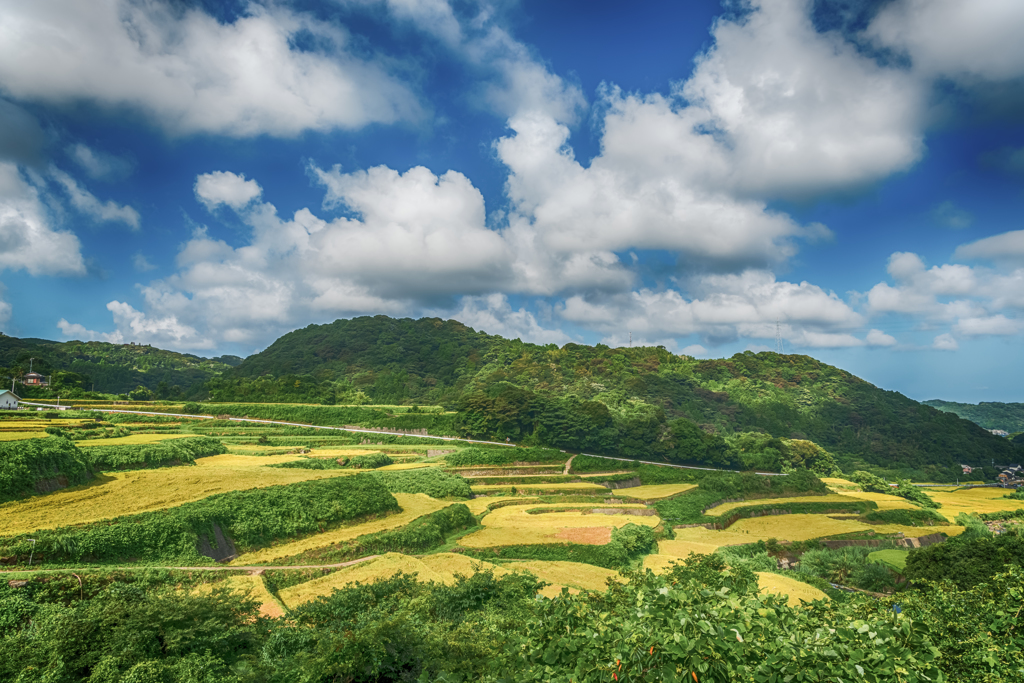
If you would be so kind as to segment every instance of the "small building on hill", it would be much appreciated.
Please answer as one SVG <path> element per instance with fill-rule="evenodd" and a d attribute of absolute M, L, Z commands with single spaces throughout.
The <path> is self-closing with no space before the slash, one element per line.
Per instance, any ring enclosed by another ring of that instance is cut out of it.
<path fill-rule="evenodd" d="M 11 391 L 5 389 L 0 391 L 0 409 L 11 410 L 16 410 L 19 406 L 20 397 L 19 397 Z"/>
<path fill-rule="evenodd" d="M 41 387 L 48 386 L 47 378 L 43 375 L 34 372 L 30 372 L 23 375 L 22 383 L 27 386 L 32 386 Z"/>

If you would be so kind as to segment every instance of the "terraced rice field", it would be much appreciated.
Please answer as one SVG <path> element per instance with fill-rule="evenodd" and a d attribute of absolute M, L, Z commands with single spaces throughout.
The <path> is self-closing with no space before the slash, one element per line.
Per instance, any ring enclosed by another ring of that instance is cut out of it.
<path fill-rule="evenodd" d="M 560 591 L 561 586 L 593 591 L 604 591 L 607 587 L 606 579 L 622 580 L 617 571 L 582 563 L 563 561 L 524 561 L 522 562 L 510 562 L 503 565 L 506 570 L 523 570 L 528 571 L 543 581 L 553 584 Z"/>
<path fill-rule="evenodd" d="M 758 578 L 759 593 L 770 593 L 788 596 L 787 604 L 791 607 L 799 606 L 801 601 L 812 602 L 816 600 L 829 600 L 824 592 L 807 584 L 788 577 L 768 572 L 755 572 Z"/>
<path fill-rule="evenodd" d="M 6 431 L 0 432 L 0 441 L 9 441 L 24 440 L 38 438 L 42 438 L 47 436 L 44 431 L 40 430 L 36 431 Z"/>
<path fill-rule="evenodd" d="M 310 457 L 325 458 L 336 458 L 378 454 L 382 452 L 378 449 L 339 448 L 312 448 L 308 454 Z"/>
<path fill-rule="evenodd" d="M 915 537 L 932 534 L 940 531 L 950 536 L 957 535 L 963 531 L 963 527 L 956 526 L 936 527 L 914 527 L 895 525 L 870 525 L 854 520 L 836 520 L 824 515 L 799 514 L 742 519 L 726 530 L 752 539 L 746 542 L 755 542 L 760 539 L 776 538 L 780 540 L 799 541 L 833 535 L 872 530 L 879 534 L 903 533 L 905 537 Z"/>
<path fill-rule="evenodd" d="M 262 577 L 252 574 L 241 574 L 232 576 L 216 583 L 201 584 L 194 592 L 199 595 L 210 594 L 215 587 L 223 587 L 242 596 L 258 601 L 260 605 L 259 611 L 261 615 L 271 618 L 284 616 L 285 612 L 283 606 L 272 594 L 267 588 Z"/>
<path fill-rule="evenodd" d="M 354 539 L 363 535 L 401 527 L 420 517 L 452 505 L 450 501 L 440 501 L 423 494 L 414 494 L 394 493 L 402 512 L 356 525 L 342 527 L 333 530 L 241 555 L 229 564 L 237 566 L 267 564 L 311 550 Z"/>
<path fill-rule="evenodd" d="M 828 485 L 830 489 L 837 492 L 856 491 L 860 490 L 860 485 L 848 480 L 840 478 L 836 478 L 820 477 L 821 481 Z"/>
<path fill-rule="evenodd" d="M 473 514 L 478 515 L 486 511 L 489 505 L 501 501 L 507 501 L 511 500 L 525 505 L 526 504 L 539 502 L 538 498 L 523 496 L 481 496 L 464 502 Z"/>
<path fill-rule="evenodd" d="M 346 470 L 311 470 L 230 465 L 218 465 L 214 460 L 222 455 L 198 459 L 198 467 L 184 466 L 103 474 L 91 483 L 23 500 L 0 505 L 0 535 L 9 535 L 90 522 L 126 515 L 173 507 L 219 493 L 349 475 L 354 473 Z M 268 458 L 253 458 L 265 464 Z"/>
<path fill-rule="evenodd" d="M 438 463 L 432 463 L 427 462 L 423 463 L 397 463 L 379 468 L 376 468 L 380 471 L 386 471 L 405 470 L 426 468 L 433 467 L 437 467 Z"/>
<path fill-rule="evenodd" d="M 894 495 L 880 493 L 857 491 L 852 491 L 848 492 L 844 492 L 844 495 L 853 498 L 872 501 L 876 503 L 879 510 L 902 509 L 919 509 L 917 506 L 905 499 Z"/>
<path fill-rule="evenodd" d="M 621 496 L 634 498 L 642 500 L 655 500 L 670 497 L 696 488 L 697 484 L 691 484 L 680 483 L 674 484 L 651 485 L 612 490 L 612 494 L 616 496 Z"/>
<path fill-rule="evenodd" d="M 150 444 L 172 439 L 192 437 L 195 434 L 175 434 L 152 433 L 148 434 L 133 434 L 128 436 L 111 438 L 85 440 L 76 442 L 76 445 L 80 448 L 103 446 Z"/>
<path fill-rule="evenodd" d="M 897 571 L 901 572 L 905 569 L 907 556 L 910 553 L 906 550 L 892 549 L 873 551 L 868 556 L 868 560 L 874 562 L 879 562 L 888 565 Z"/>
<path fill-rule="evenodd" d="M 610 490 L 605 487 L 597 484 L 578 482 L 580 483 L 553 483 L 545 484 L 541 483 L 531 484 L 524 484 L 480 485 L 470 487 L 474 493 L 485 493 L 497 491 L 506 491 L 513 487 L 519 490 L 569 491 L 575 492 L 590 491 L 598 491 L 607 492 Z"/>
<path fill-rule="evenodd" d="M 1002 498 L 1009 490 L 996 487 L 994 488 L 978 488 L 962 490 L 953 492 L 943 491 L 929 491 L 929 496 L 943 506 L 937 511 L 953 521 L 960 512 L 970 512 L 986 513 L 1015 510 L 1024 508 L 1024 502 Z"/>
<path fill-rule="evenodd" d="M 624 526 L 629 523 L 654 527 L 661 521 L 655 516 L 585 514 L 576 511 L 539 514 L 529 514 L 525 506 L 508 506 L 490 513 L 483 518 L 484 529 L 460 538 L 460 544 L 467 547 L 488 547 L 508 545 L 525 545 L 566 542 L 600 545 L 609 542 L 612 529 Z M 558 504 L 529 505 L 529 509 L 566 507 Z M 624 507 L 611 505 L 586 505 L 587 510 L 599 507 Z"/>
<path fill-rule="evenodd" d="M 844 502 L 857 502 L 857 500 L 846 495 L 830 494 L 823 496 L 811 496 L 764 499 L 726 503 L 708 510 L 705 514 L 711 516 L 721 517 L 736 509 L 753 505 L 776 504 L 783 506 L 789 503 Z"/>
<path fill-rule="evenodd" d="M 227 453 L 199 458 L 195 461 L 198 467 L 262 467 L 275 464 L 280 464 L 297 460 L 300 456 L 292 454 L 264 455 L 260 456 Z"/>

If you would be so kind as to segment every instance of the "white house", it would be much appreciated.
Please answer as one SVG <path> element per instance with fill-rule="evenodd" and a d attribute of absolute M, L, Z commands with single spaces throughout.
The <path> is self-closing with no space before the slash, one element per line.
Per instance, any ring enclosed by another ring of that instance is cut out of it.
<path fill-rule="evenodd" d="M 2 389 L 4 390 L 0 390 L 0 409 L 7 409 L 14 410 L 18 408 L 20 398 L 10 390 Z"/>

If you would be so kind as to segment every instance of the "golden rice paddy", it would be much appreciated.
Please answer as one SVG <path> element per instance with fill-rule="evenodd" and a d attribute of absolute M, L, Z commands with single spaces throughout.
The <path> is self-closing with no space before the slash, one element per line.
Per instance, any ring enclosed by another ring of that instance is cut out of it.
<path fill-rule="evenodd" d="M 167 434 L 157 433 L 152 433 L 148 434 L 133 434 L 128 436 L 111 438 L 93 439 L 75 442 L 79 448 L 87 447 L 106 446 L 127 445 L 150 444 L 172 439 L 192 437 L 196 435 L 185 433 L 186 434 L 178 433 Z"/>
<path fill-rule="evenodd" d="M 524 506 L 507 506 L 494 511 L 483 518 L 484 529 L 465 536 L 460 540 L 460 544 L 469 547 L 486 547 L 510 545 L 526 545 L 563 542 L 592 543 L 606 543 L 612 529 L 624 526 L 630 523 L 653 527 L 660 523 L 660 519 L 654 516 L 587 514 L 575 511 L 529 514 Z M 565 507 L 557 504 L 531 505 L 529 509 Z M 602 506 L 590 505 L 588 509 Z"/>
<path fill-rule="evenodd" d="M 879 510 L 904 509 L 920 509 L 916 505 L 905 499 L 898 496 L 888 494 L 858 491 L 850 491 L 843 494 L 848 497 L 875 502 Z"/>
<path fill-rule="evenodd" d="M 231 576 L 217 583 L 204 583 L 197 587 L 194 592 L 199 595 L 210 594 L 214 587 L 224 587 L 237 594 L 258 601 L 260 605 L 259 610 L 261 615 L 271 618 L 284 616 L 285 611 L 282 605 L 267 588 L 261 576 L 253 574 Z"/>
<path fill-rule="evenodd" d="M 754 505 L 776 504 L 781 505 L 792 503 L 825 503 L 838 502 L 855 503 L 859 501 L 846 495 L 830 494 L 828 495 L 762 499 L 726 503 L 707 510 L 706 515 L 720 517 L 733 510 Z"/>
<path fill-rule="evenodd" d="M 200 467 L 262 467 L 275 464 L 280 464 L 297 460 L 300 456 L 289 454 L 255 456 L 230 453 L 204 457 L 196 459 L 196 465 Z"/>
<path fill-rule="evenodd" d="M 841 478 L 836 478 L 822 477 L 819 479 L 833 490 L 838 492 L 855 491 L 859 491 L 861 486 L 851 481 Z"/>
<path fill-rule="evenodd" d="M 943 506 L 937 511 L 953 522 L 959 513 L 986 513 L 1015 510 L 1024 508 L 1024 501 L 1019 501 L 1003 498 L 1009 490 L 997 487 L 967 489 L 953 492 L 945 491 L 929 491 L 929 496 Z"/>
<path fill-rule="evenodd" d="M 297 555 L 307 551 L 354 539 L 365 534 L 375 533 L 403 526 L 422 516 L 435 512 L 452 504 L 447 501 L 441 501 L 431 498 L 425 494 L 413 494 L 395 493 L 402 512 L 381 518 L 372 520 L 356 525 L 343 527 L 301 539 L 277 545 L 249 553 L 243 554 L 229 564 L 236 566 L 260 564 L 271 564 L 276 560 Z"/>
<path fill-rule="evenodd" d="M 768 572 L 755 572 L 758 578 L 759 593 L 770 593 L 788 596 L 787 604 L 791 607 L 799 606 L 802 601 L 811 602 L 828 598 L 824 592 L 807 584 L 788 577 Z"/>
<path fill-rule="evenodd" d="M 596 484 L 582 483 L 560 483 L 512 484 L 482 485 L 472 486 L 471 488 L 474 493 L 485 493 L 495 491 L 506 491 L 513 487 L 519 490 L 553 490 L 562 491 L 566 490 L 571 491 L 601 491 L 606 492 L 610 491 L 606 487 Z"/>
<path fill-rule="evenodd" d="M 8 431 L 0 432 L 0 441 L 13 441 L 47 437 L 46 436 L 45 432 L 41 431 Z"/>
<path fill-rule="evenodd" d="M 184 466 L 103 474 L 91 483 L 0 505 L 0 535 L 9 535 L 78 524 L 173 507 L 219 493 L 349 475 L 349 470 L 314 470 L 244 466 L 217 465 L 214 459 L 221 456 L 197 459 L 198 467 Z M 257 458 L 265 463 L 267 458 Z"/>
<path fill-rule="evenodd" d="M 325 458 L 336 458 L 378 454 L 382 452 L 378 449 L 369 449 L 347 448 L 334 449 L 328 448 L 312 448 L 308 454 L 310 457 Z"/>
<path fill-rule="evenodd" d="M 504 568 L 508 570 L 523 570 L 528 571 L 543 581 L 553 584 L 592 591 L 604 591 L 607 587 L 607 579 L 622 581 L 617 571 L 582 563 L 563 561 L 526 561 L 505 563 Z"/>
<path fill-rule="evenodd" d="M 539 498 L 523 496 L 481 496 L 464 502 L 473 514 L 477 515 L 485 512 L 490 505 L 501 501 L 515 501 L 519 504 L 527 505 L 527 504 L 539 502 Z"/>
<path fill-rule="evenodd" d="M 397 464 L 387 465 L 376 469 L 379 471 L 388 471 L 405 470 L 426 468 L 433 467 L 438 467 L 437 463 L 395 463 Z"/>
<path fill-rule="evenodd" d="M 622 496 L 645 500 L 653 500 L 665 498 L 697 488 L 697 484 L 686 484 L 678 483 L 674 484 L 651 485 L 612 490 L 613 495 Z"/>

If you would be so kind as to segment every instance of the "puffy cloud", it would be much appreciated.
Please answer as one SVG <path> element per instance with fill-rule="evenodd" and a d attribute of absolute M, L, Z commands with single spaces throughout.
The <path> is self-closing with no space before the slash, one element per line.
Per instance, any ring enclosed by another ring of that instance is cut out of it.
<path fill-rule="evenodd" d="M 694 344 L 683 348 L 680 352 L 680 354 L 696 357 L 703 356 L 708 352 L 706 348 L 699 344 Z"/>
<path fill-rule="evenodd" d="M 960 347 L 957 341 L 950 333 L 944 333 L 935 337 L 933 341 L 933 348 L 940 350 L 953 351 L 957 350 Z"/>
<path fill-rule="evenodd" d="M 1024 75 L 1024 41 L 1019 40 L 1024 27 L 1024 4 L 1011 0 L 898 0 L 884 7 L 873 20 L 867 31 L 868 35 L 882 45 L 904 52 L 909 56 L 916 71 L 929 76 L 947 76 L 959 79 L 1012 79 Z"/>
<path fill-rule="evenodd" d="M 111 333 L 103 333 L 88 329 L 82 324 L 69 322 L 65 318 L 61 318 L 57 323 L 56 327 L 60 329 L 61 333 L 65 338 L 83 341 L 91 341 L 98 340 L 118 344 L 123 343 L 123 337 L 120 331 L 115 331 Z"/>
<path fill-rule="evenodd" d="M 954 327 L 954 331 L 960 334 L 968 336 L 1007 335 L 1013 335 L 1020 331 L 1024 325 L 1023 321 L 1007 319 L 1003 314 L 991 315 L 992 316 L 961 318 Z"/>
<path fill-rule="evenodd" d="M 436 314 L 453 318 L 475 329 L 512 339 L 517 338 L 530 343 L 543 344 L 554 343 L 560 345 L 573 341 L 571 337 L 560 330 L 544 328 L 537 320 L 534 314 L 528 311 L 523 306 L 514 311 L 506 295 L 497 293 L 491 295 L 462 298 L 458 309 L 452 314 Z"/>
<path fill-rule="evenodd" d="M 101 222 L 122 222 L 134 230 L 139 230 L 141 218 L 138 212 L 130 206 L 121 206 L 110 200 L 102 202 L 89 192 L 80 186 L 75 179 L 65 172 L 51 166 L 50 175 L 63 187 L 69 198 L 73 207 L 81 213 Z"/>
<path fill-rule="evenodd" d="M 73 233 L 56 229 L 52 225 L 37 187 L 25 181 L 15 164 L 0 162 L 0 269 L 25 270 L 32 275 L 83 275 L 86 270 L 79 240 Z"/>
<path fill-rule="evenodd" d="M 871 329 L 866 336 L 865 341 L 867 345 L 884 347 L 889 346 L 893 346 L 897 344 L 897 340 L 892 336 L 877 329 Z"/>
<path fill-rule="evenodd" d="M 184 9 L 154 1 L 102 0 L 83 4 L 74 0 L 55 0 L 50 2 L 6 3 L 0 23 L 0 84 L 13 98 L 51 103 L 87 101 L 142 110 L 172 134 L 211 133 L 242 138 L 262 134 L 293 136 L 305 130 L 357 128 L 373 122 L 387 123 L 419 117 L 419 105 L 410 90 L 379 65 L 346 53 L 350 41 L 346 33 L 332 25 L 279 6 L 248 5 L 246 14 L 224 24 L 197 8 Z M 313 37 L 316 50 L 299 49 L 294 42 L 301 37 Z"/>
<path fill-rule="evenodd" d="M 959 246 L 954 253 L 954 258 L 963 259 L 984 259 L 996 261 L 1004 261 L 1024 264 L 1024 230 L 1016 230 L 992 236 L 967 244 Z"/>
<path fill-rule="evenodd" d="M 244 174 L 240 175 L 231 172 L 216 171 L 197 176 L 194 188 L 195 196 L 211 211 L 223 204 L 235 210 L 241 209 L 262 194 L 262 189 L 255 180 L 246 180 Z"/>

